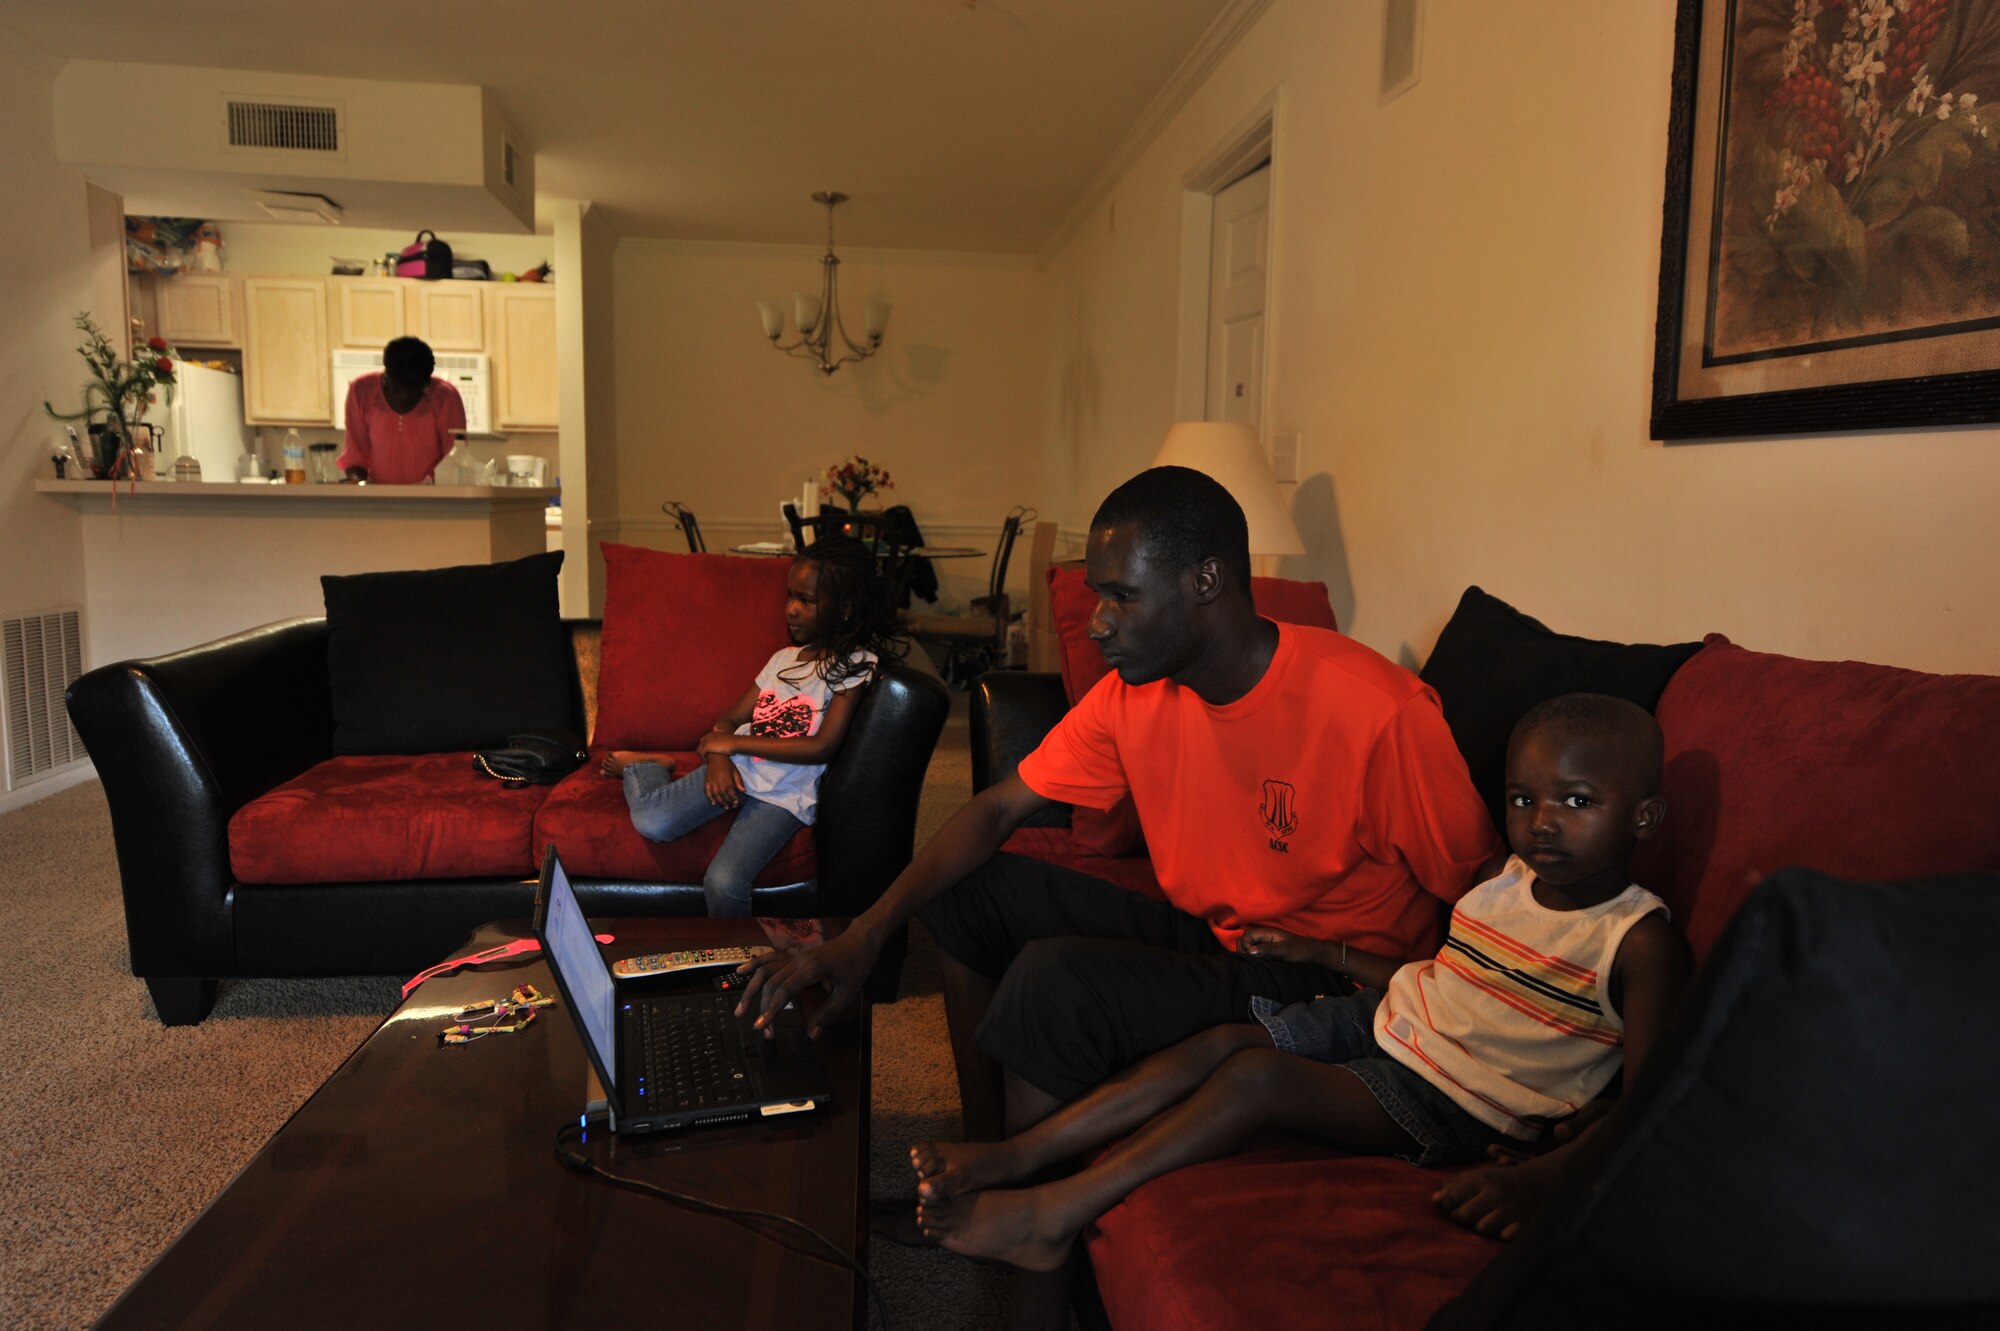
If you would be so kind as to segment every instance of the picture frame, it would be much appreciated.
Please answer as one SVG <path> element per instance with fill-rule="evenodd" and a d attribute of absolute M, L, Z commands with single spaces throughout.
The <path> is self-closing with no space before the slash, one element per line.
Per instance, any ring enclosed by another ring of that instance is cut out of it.
<path fill-rule="evenodd" d="M 1877 59 L 1865 91 L 1881 113 L 1868 125 L 1842 125 L 1834 110 L 1854 101 L 1789 95 L 1821 73 L 1818 55 L 1844 38 L 1828 26 L 1859 7 L 1821 6 L 1822 47 L 1794 0 L 1677 0 L 1650 436 L 1665 441 L 1976 424 L 2000 422 L 2000 274 L 1982 265 L 1972 291 L 1936 279 L 1946 241 L 1924 235 L 1911 218 L 1949 233 L 1950 192 L 1912 199 L 1896 215 L 1866 191 L 1883 157 L 1882 127 L 1899 118 L 1886 146 L 1950 149 L 1946 165 L 1980 173 L 1979 188 L 2000 190 L 2000 7 L 1980 0 L 1963 9 L 1948 0 L 1932 9 L 1974 18 L 1935 39 L 1941 66 L 1963 72 L 1979 88 L 1972 102 L 1954 88 L 1928 88 L 1929 65 Z M 1837 263 L 1820 268 L 1804 220 L 1829 217 L 1851 238 L 1839 256 L 1884 261 L 1859 282 Z M 1791 195 L 1760 192 L 1775 165 Z M 1789 73 L 1756 86 L 1753 75 L 1774 70 L 1773 41 L 1781 42 L 1774 69 Z M 1793 148 L 1809 116 L 1820 137 Z M 1990 255 L 1993 239 L 1978 231 L 1974 258 Z M 1817 166 L 1799 159 L 1812 150 L 1828 154 Z M 1833 270 L 1817 284 L 1798 275 Z M 1773 213 L 1746 226 L 1769 200 Z"/>

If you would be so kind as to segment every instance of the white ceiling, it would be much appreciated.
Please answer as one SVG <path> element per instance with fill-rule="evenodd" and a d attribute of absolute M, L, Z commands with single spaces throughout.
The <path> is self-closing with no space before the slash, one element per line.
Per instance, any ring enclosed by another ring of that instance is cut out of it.
<path fill-rule="evenodd" d="M 808 197 L 821 188 L 850 194 L 838 217 L 842 245 L 1031 254 L 1048 243 L 1103 166 L 1208 33 L 1261 6 L 1253 0 L 574 0 L 563 6 L 515 0 L 413 5 L 407 0 L 0 0 L 0 19 L 49 56 L 485 85 L 535 150 L 540 195 L 591 201 L 622 236 L 814 244 L 824 238 L 825 215 Z"/>

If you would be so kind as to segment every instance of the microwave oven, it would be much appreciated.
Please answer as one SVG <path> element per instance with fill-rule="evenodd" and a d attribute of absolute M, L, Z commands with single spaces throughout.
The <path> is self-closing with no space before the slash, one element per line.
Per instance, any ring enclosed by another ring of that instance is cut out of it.
<path fill-rule="evenodd" d="M 462 398 L 467 418 L 465 432 L 471 436 L 492 434 L 492 417 L 489 358 L 485 354 L 435 353 L 434 377 L 452 384 Z M 358 377 L 383 370 L 383 353 L 379 350 L 342 349 L 332 352 L 333 425 L 344 430 L 345 401 L 350 386 Z"/>

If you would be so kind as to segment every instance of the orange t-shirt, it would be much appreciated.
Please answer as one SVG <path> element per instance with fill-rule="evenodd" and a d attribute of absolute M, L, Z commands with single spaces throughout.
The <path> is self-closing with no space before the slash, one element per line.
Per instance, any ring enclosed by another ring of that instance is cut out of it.
<path fill-rule="evenodd" d="M 1471 886 L 1474 872 L 1499 846 L 1431 689 L 1375 652 L 1332 631 L 1280 623 L 1277 650 L 1263 678 L 1242 699 L 1217 707 L 1170 680 L 1129 687 L 1113 673 L 1100 680 L 1018 767 L 1024 783 L 1044 798 L 1105 809 L 1131 793 L 1161 887 L 1174 907 L 1206 920 L 1226 947 L 1250 924 L 1271 924 L 1308 937 L 1340 939 L 1366 951 L 1409 959 L 1434 956 L 1443 932 L 1438 901 L 1453 902 Z"/>

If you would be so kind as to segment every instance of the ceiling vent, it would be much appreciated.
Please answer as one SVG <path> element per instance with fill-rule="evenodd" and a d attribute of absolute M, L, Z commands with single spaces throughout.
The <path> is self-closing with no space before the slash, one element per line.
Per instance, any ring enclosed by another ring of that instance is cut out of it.
<path fill-rule="evenodd" d="M 341 224 L 343 211 L 340 205 L 324 194 L 305 192 L 265 190 L 253 192 L 253 201 L 264 214 L 279 222 L 325 225 Z"/>
<path fill-rule="evenodd" d="M 233 148 L 340 154 L 342 138 L 342 114 L 340 106 L 231 99 L 226 99 L 227 143 Z"/>

